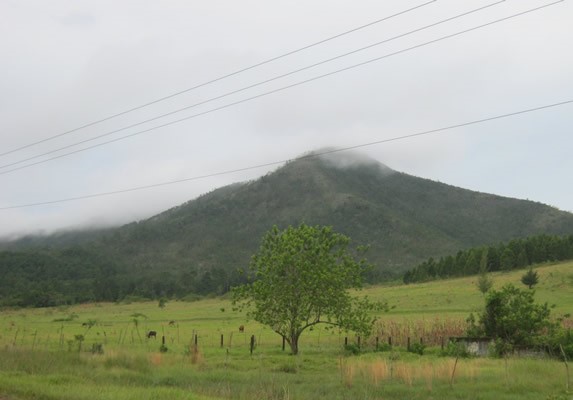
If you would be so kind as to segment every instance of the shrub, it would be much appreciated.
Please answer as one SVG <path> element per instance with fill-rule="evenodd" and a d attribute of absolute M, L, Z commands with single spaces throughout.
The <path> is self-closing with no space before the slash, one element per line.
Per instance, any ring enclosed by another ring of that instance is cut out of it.
<path fill-rule="evenodd" d="M 569 329 L 559 329 L 554 334 L 547 338 L 547 345 L 549 352 L 554 356 L 556 356 L 563 361 L 563 351 L 567 360 L 569 361 L 573 360 L 573 332 Z M 563 349 L 562 353 L 561 349 Z"/>
<path fill-rule="evenodd" d="M 104 352 L 102 343 L 94 343 L 93 345 L 92 343 L 91 353 L 94 354 L 103 354 Z"/>
<path fill-rule="evenodd" d="M 441 355 L 444 356 L 455 357 L 468 358 L 472 356 L 467 350 L 466 346 L 462 343 L 450 341 L 444 348 L 441 352 Z"/>
<path fill-rule="evenodd" d="M 361 353 L 361 348 L 356 344 L 352 344 L 352 343 L 350 344 L 346 344 L 344 347 L 345 352 L 349 353 L 353 355 L 356 355 Z"/>
<path fill-rule="evenodd" d="M 472 336 L 484 336 L 496 339 L 496 349 L 497 353 L 511 351 L 514 346 L 531 345 L 547 330 L 551 331 L 554 326 L 549 320 L 550 310 L 547 303 L 541 305 L 534 302 L 534 291 L 528 290 L 522 290 L 512 285 L 508 284 L 498 291 L 491 291 L 486 298 L 485 310 L 481 313 L 477 324 L 472 314 L 468 319 L 468 334 Z"/>
<path fill-rule="evenodd" d="M 392 346 L 390 344 L 386 343 L 381 343 L 383 344 L 379 344 L 376 350 L 376 351 L 381 352 L 391 351 L 392 350 Z"/>
<path fill-rule="evenodd" d="M 421 355 L 423 355 L 426 348 L 426 346 L 422 343 L 416 343 L 418 342 L 411 344 L 409 349 L 408 350 L 409 352 Z"/>

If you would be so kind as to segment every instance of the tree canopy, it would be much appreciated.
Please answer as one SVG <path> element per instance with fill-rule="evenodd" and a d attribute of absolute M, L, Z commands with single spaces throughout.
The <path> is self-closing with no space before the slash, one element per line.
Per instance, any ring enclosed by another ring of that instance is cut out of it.
<path fill-rule="evenodd" d="M 540 235 L 521 239 L 517 239 L 494 246 L 478 247 L 460 251 L 454 256 L 443 257 L 438 260 L 431 258 L 405 273 L 403 277 L 404 284 L 440 279 L 445 279 L 453 277 L 475 275 L 485 270 L 491 272 L 512 270 L 549 261 L 560 261 L 573 259 L 573 235 L 561 236 Z"/>
<path fill-rule="evenodd" d="M 520 289 L 509 283 L 499 290 L 490 291 L 486 298 L 484 310 L 479 317 L 478 325 L 470 315 L 470 335 L 483 336 L 498 339 L 509 347 L 532 344 L 538 336 L 542 334 L 543 330 L 551 326 L 550 318 L 550 310 L 547 304 L 537 304 L 534 300 L 534 291 Z"/>
<path fill-rule="evenodd" d="M 374 322 L 370 312 L 383 305 L 371 302 L 365 297 L 356 297 L 351 295 L 347 289 L 359 289 L 362 285 L 362 277 L 368 265 L 364 259 L 354 260 L 364 249 L 358 249 L 352 254 L 348 249 L 350 238 L 333 231 L 331 227 L 309 226 L 302 224 L 298 227 L 290 227 L 282 231 L 275 226 L 264 236 L 259 250 L 253 257 L 250 266 L 252 282 L 233 289 L 233 301 L 240 309 L 247 308 L 248 316 L 270 327 L 285 339 L 294 355 L 298 353 L 300 336 L 306 330 L 318 324 L 323 324 L 368 335 Z"/>
<path fill-rule="evenodd" d="M 531 268 L 529 268 L 527 272 L 521 277 L 521 281 L 524 285 L 528 286 L 529 289 L 532 289 L 534 285 L 538 284 L 538 273 Z"/>

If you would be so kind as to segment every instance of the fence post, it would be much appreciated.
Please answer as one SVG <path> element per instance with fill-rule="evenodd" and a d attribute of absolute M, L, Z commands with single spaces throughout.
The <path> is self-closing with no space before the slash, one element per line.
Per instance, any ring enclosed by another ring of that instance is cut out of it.
<path fill-rule="evenodd" d="M 347 346 L 348 344 L 348 339 L 346 336 L 344 340 L 344 345 Z"/>
<path fill-rule="evenodd" d="M 255 337 L 256 336 L 252 335 L 250 341 L 250 354 L 252 355 L 254 349 L 255 341 Z"/>
<path fill-rule="evenodd" d="M 284 335 L 282 338 L 282 351 L 285 351 L 285 343 L 286 341 Z"/>
<path fill-rule="evenodd" d="M 224 336 L 222 333 L 220 336 L 220 347 L 222 348 L 224 345 Z"/>
<path fill-rule="evenodd" d="M 195 334 L 194 339 L 194 345 L 197 346 L 198 342 L 198 336 L 199 335 Z"/>
<path fill-rule="evenodd" d="M 410 337 L 407 337 L 407 351 L 410 351 Z"/>
<path fill-rule="evenodd" d="M 389 346 L 392 346 L 392 338 L 390 335 L 388 338 L 388 342 Z"/>

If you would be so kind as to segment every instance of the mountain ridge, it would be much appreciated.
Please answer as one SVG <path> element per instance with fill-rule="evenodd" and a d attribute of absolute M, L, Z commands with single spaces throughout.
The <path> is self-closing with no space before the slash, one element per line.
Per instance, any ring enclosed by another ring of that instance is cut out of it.
<path fill-rule="evenodd" d="M 224 186 L 144 220 L 88 234 L 72 243 L 44 240 L 40 246 L 21 246 L 19 251 L 33 255 L 46 265 L 68 265 L 70 270 L 82 267 L 82 257 L 94 274 L 108 274 L 98 278 L 104 292 L 92 297 L 110 296 L 115 297 L 133 294 L 149 297 L 181 295 L 186 292 L 206 293 L 223 291 L 242 280 L 236 270 L 246 268 L 262 237 L 274 225 L 283 228 L 304 222 L 309 225 L 331 225 L 337 231 L 350 237 L 355 245 L 369 245 L 367 258 L 375 266 L 368 279 L 373 282 L 397 276 L 430 257 L 440 257 L 475 246 L 490 245 L 522 237 L 543 234 L 565 235 L 573 233 L 573 214 L 539 203 L 472 191 L 395 171 L 379 162 L 356 155 L 332 154 L 328 156 L 307 156 L 294 160 L 256 180 Z M 107 294 L 104 288 L 117 286 L 113 295 Z M 87 283 L 83 290 L 89 290 L 89 277 L 83 276 Z M 33 273 L 27 279 L 36 279 Z M 17 243 L 11 250 L 19 249 Z"/>

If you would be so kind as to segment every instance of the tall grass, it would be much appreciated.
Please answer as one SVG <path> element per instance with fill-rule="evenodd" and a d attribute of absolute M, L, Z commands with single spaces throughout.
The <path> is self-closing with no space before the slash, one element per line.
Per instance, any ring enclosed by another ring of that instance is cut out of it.
<path fill-rule="evenodd" d="M 376 322 L 374 329 L 375 335 L 384 340 L 387 338 L 392 338 L 392 344 L 397 345 L 405 346 L 408 338 L 415 339 L 423 339 L 425 345 L 436 346 L 441 345 L 443 339 L 458 336 L 463 336 L 467 328 L 466 320 L 459 318 L 446 318 L 434 317 L 432 318 L 410 319 L 406 318 L 391 320 L 381 320 Z"/>

